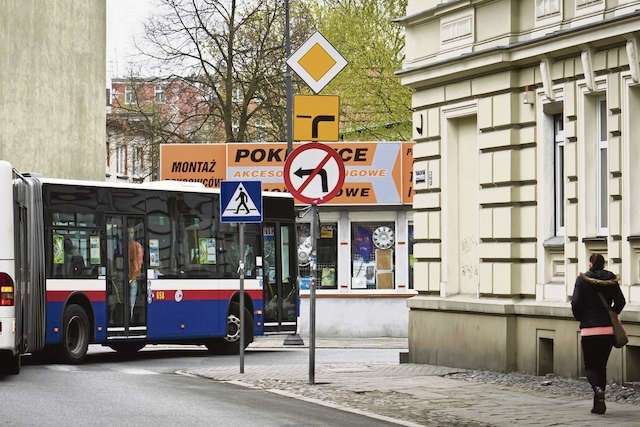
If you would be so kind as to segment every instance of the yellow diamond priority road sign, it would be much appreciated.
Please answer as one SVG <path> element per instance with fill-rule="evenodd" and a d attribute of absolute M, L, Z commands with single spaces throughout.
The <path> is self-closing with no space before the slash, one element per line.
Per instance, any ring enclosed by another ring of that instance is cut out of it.
<path fill-rule="evenodd" d="M 319 32 L 315 32 L 306 42 L 295 51 L 287 61 L 287 63 L 305 82 L 317 95 L 348 63 L 340 54 Z"/>

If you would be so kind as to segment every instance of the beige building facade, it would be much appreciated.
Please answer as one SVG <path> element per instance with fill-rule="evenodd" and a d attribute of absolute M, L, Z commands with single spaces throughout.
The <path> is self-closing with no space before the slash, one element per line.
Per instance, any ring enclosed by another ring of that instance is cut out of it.
<path fill-rule="evenodd" d="M 19 171 L 35 171 L 51 177 L 75 178 L 105 180 L 105 88 L 106 46 L 106 4 L 104 0 L 70 1 L 36 1 L 2 0 L 0 4 L 0 98 L 0 159 L 10 161 Z"/>
<path fill-rule="evenodd" d="M 411 362 L 545 374 L 550 372 L 571 378 L 584 375 L 578 323 L 573 319 L 569 303 L 577 274 L 585 269 L 590 252 L 602 252 L 608 262 L 607 268 L 622 275 L 621 286 L 628 303 L 621 317 L 631 338 L 628 346 L 611 354 L 608 378 L 620 381 L 640 381 L 640 173 L 636 163 L 640 160 L 640 1 L 622 0 L 409 0 L 407 15 L 397 21 L 406 27 L 406 61 L 398 73 L 404 84 L 413 88 L 414 166 L 415 288 L 419 294 L 409 300 L 409 358 Z"/>

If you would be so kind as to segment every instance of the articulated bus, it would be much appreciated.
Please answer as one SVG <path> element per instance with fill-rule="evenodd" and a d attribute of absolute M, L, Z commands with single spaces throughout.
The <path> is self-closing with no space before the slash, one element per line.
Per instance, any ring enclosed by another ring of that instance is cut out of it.
<path fill-rule="evenodd" d="M 245 347 L 258 335 L 271 332 L 295 332 L 298 307 L 295 243 L 295 211 L 293 198 L 289 194 L 263 193 L 263 223 L 245 224 L 244 243 L 245 288 L 244 307 L 240 307 L 238 266 L 240 261 L 238 224 L 220 222 L 219 191 L 196 184 L 164 181 L 138 184 L 79 181 L 48 178 L 16 172 L 8 162 L 0 161 L 0 369 L 4 373 L 19 373 L 22 353 L 40 353 L 56 356 L 66 363 L 82 363 L 90 344 L 102 344 L 120 352 L 134 352 L 149 344 L 181 343 L 203 345 L 215 354 L 234 354 L 240 351 L 240 309 L 245 313 Z"/>

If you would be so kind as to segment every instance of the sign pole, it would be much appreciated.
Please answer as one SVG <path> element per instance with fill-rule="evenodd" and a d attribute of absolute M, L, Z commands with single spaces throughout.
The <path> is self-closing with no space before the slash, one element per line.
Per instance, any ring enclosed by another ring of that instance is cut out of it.
<path fill-rule="evenodd" d="M 311 225 L 310 229 L 311 233 L 311 241 L 312 245 L 310 261 L 311 272 L 310 295 L 309 301 L 310 303 L 310 318 L 309 322 L 310 328 L 309 335 L 310 339 L 309 346 L 309 384 L 315 384 L 315 357 L 316 303 L 316 287 L 317 265 L 316 252 L 317 240 L 319 232 L 318 227 L 319 221 L 317 205 L 315 201 L 311 206 Z"/>
<path fill-rule="evenodd" d="M 293 116 L 292 109 L 293 94 L 291 74 L 291 67 L 286 63 L 285 74 L 286 98 L 286 113 L 287 135 L 287 146 L 286 155 L 288 156 L 293 150 Z M 284 0 L 285 16 L 285 55 L 288 60 L 290 54 L 290 13 L 289 0 Z"/>
<path fill-rule="evenodd" d="M 244 224 L 242 221 L 239 225 L 239 250 L 240 254 L 239 267 L 240 286 L 239 288 L 240 296 L 239 294 L 240 336 L 239 354 L 240 358 L 240 373 L 244 374 L 244 353 L 245 331 L 244 324 L 246 320 L 245 318 L 244 301 Z"/>

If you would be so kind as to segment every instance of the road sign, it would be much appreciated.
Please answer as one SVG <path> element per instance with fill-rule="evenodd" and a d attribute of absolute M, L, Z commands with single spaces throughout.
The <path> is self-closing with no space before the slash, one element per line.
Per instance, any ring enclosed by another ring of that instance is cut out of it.
<path fill-rule="evenodd" d="M 312 36 L 295 51 L 287 61 L 287 63 L 306 84 L 317 94 L 347 65 L 347 62 L 340 54 L 319 32 L 315 32 Z"/>
<path fill-rule="evenodd" d="M 294 97 L 293 118 L 294 141 L 338 141 L 339 137 L 339 96 L 297 95 Z"/>
<path fill-rule="evenodd" d="M 222 181 L 220 187 L 220 202 L 221 222 L 262 222 L 262 194 L 261 181 Z"/>
<path fill-rule="evenodd" d="M 283 173 L 286 186 L 290 193 L 300 201 L 311 204 L 319 204 L 327 202 L 335 196 L 341 189 L 345 178 L 345 169 L 342 160 L 336 151 L 330 147 L 319 143 L 310 143 L 302 145 L 293 151 L 286 159 Z"/>

